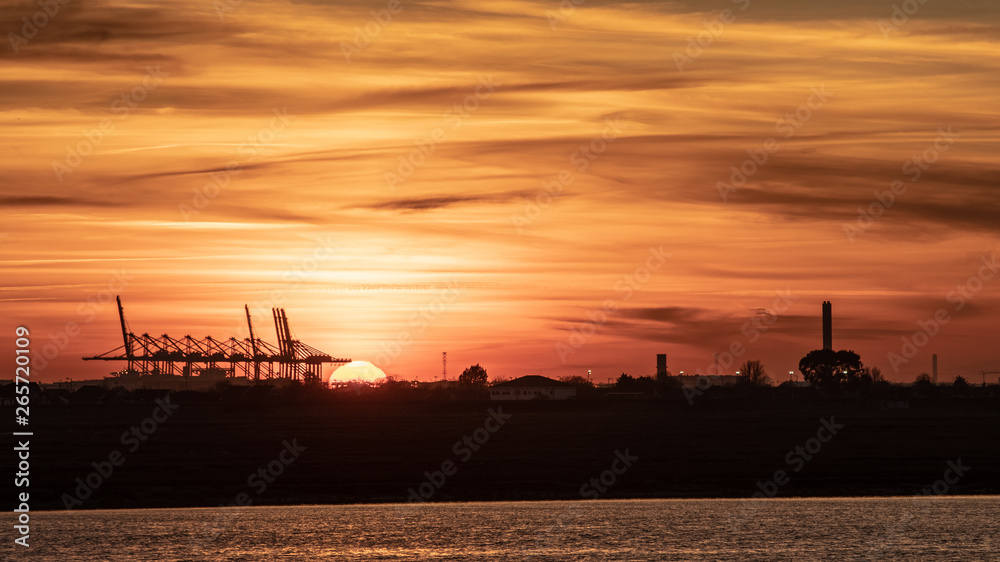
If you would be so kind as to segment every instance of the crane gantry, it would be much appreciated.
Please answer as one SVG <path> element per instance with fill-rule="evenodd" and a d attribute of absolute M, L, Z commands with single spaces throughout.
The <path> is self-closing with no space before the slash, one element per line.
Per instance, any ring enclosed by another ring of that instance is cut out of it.
<path fill-rule="evenodd" d="M 258 337 L 255 332 L 249 308 L 245 306 L 249 337 L 239 340 L 233 337 L 221 341 L 209 336 L 197 340 L 189 335 L 176 339 L 166 334 L 155 337 L 146 332 L 138 336 L 129 329 L 120 297 L 116 297 L 121 328 L 123 345 L 100 355 L 85 358 L 83 360 L 126 361 L 126 369 L 115 374 L 120 377 L 132 378 L 146 376 L 196 376 L 212 378 L 223 378 L 241 375 L 254 382 L 267 381 L 274 379 L 297 380 L 306 383 L 321 382 L 323 364 L 347 364 L 351 359 L 335 358 L 294 338 L 290 329 L 287 316 L 283 308 L 271 308 L 279 345 L 273 345 Z"/>

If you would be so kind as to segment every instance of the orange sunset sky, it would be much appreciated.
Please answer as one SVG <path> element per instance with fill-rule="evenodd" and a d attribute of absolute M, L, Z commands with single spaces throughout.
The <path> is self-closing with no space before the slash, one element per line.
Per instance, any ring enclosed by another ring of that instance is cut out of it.
<path fill-rule="evenodd" d="M 700 372 L 734 344 L 782 382 L 804 354 L 821 346 L 821 301 L 833 301 L 835 348 L 853 349 L 892 380 L 911 381 L 939 354 L 943 380 L 1000 369 L 997 347 L 1000 276 L 996 276 L 1000 132 L 1000 8 L 994 1 L 816 2 L 781 0 L 634 2 L 595 1 L 398 2 L 88 2 L 2 2 L 2 183 L 0 187 L 0 300 L 8 360 L 16 325 L 30 327 L 37 360 L 47 345 L 56 357 L 36 363 L 35 380 L 99 377 L 124 365 L 80 360 L 122 345 L 112 294 L 121 294 L 134 333 L 243 338 L 244 304 L 251 304 L 262 337 L 275 342 L 270 307 L 284 306 L 296 337 L 337 357 L 372 361 L 391 375 L 428 381 L 441 375 L 441 352 L 448 351 L 450 377 L 479 362 L 494 376 L 587 374 L 602 382 L 621 373 L 652 375 L 656 353 L 667 353 L 672 372 Z M 948 320 L 905 362 L 894 364 L 890 355 L 942 309 Z"/>

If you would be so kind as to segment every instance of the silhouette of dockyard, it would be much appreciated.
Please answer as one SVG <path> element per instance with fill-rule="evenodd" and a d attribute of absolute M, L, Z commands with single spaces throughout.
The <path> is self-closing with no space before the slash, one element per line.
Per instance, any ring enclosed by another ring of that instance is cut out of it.
<path fill-rule="evenodd" d="M 249 307 L 245 306 L 249 337 L 241 339 L 233 337 L 218 339 L 208 336 L 198 339 L 188 335 L 178 339 L 165 334 L 158 337 L 145 333 L 138 335 L 132 332 L 126 319 L 120 297 L 116 297 L 120 321 L 123 345 L 99 355 L 83 358 L 88 361 L 120 361 L 126 364 L 124 369 L 113 374 L 114 383 L 133 383 L 125 386 L 174 386 L 179 383 L 186 387 L 196 380 L 195 386 L 240 380 L 246 383 L 272 383 L 284 381 L 296 381 L 308 384 L 322 383 L 324 364 L 348 364 L 352 359 L 334 357 L 294 338 L 284 308 L 272 308 L 277 346 L 260 338 L 254 327 Z"/>

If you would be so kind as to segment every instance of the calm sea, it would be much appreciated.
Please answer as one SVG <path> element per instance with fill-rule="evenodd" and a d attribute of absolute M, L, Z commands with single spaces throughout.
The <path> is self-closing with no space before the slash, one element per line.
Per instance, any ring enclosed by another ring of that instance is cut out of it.
<path fill-rule="evenodd" d="M 30 549 L 4 547 L 5 558 L 70 561 L 77 560 L 326 560 L 349 561 L 386 560 L 536 560 L 540 561 L 693 560 L 1000 560 L 1000 497 L 921 497 L 917 498 L 873 498 L 738 500 L 653 500 L 317 506 L 88 511 L 33 513 Z"/>

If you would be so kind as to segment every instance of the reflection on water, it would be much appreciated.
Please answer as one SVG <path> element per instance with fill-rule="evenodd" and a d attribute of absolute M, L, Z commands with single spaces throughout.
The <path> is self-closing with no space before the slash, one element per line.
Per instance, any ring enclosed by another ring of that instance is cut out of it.
<path fill-rule="evenodd" d="M 713 560 L 915 559 L 958 560 L 1000 559 L 1000 497 L 919 497 L 762 500 L 653 500 L 365 505 L 51 512 L 32 514 L 31 548 L 15 551 L 19 558 L 45 560 L 357 560 L 535 560 L 539 561 L 614 560 Z"/>

